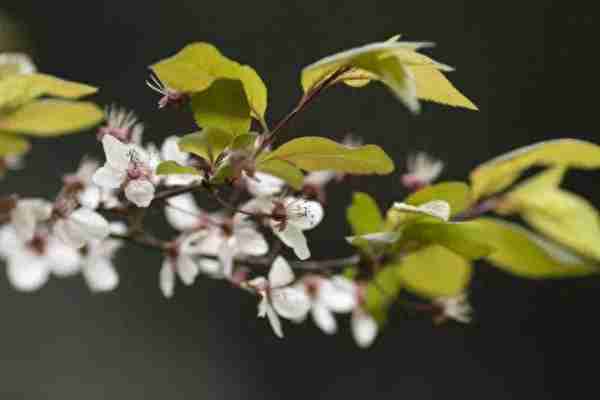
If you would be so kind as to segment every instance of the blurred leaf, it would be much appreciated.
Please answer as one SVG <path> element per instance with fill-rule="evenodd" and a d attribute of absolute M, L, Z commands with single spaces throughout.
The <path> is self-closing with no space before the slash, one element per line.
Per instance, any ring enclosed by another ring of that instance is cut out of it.
<path fill-rule="evenodd" d="M 399 272 L 401 265 L 393 263 L 385 266 L 378 271 L 373 278 L 367 285 L 365 291 L 365 307 L 370 314 L 377 320 L 379 324 L 383 324 L 387 319 L 387 311 L 389 307 L 397 298 L 402 288 L 401 279 Z"/>
<path fill-rule="evenodd" d="M 394 169 L 394 163 L 380 147 L 373 145 L 369 145 L 352 148 L 322 137 L 301 137 L 290 141 L 282 145 L 272 152 L 264 154 L 259 158 L 260 162 L 277 159 L 289 162 L 306 171 L 330 170 L 352 174 L 390 174 Z"/>
<path fill-rule="evenodd" d="M 229 133 L 220 129 L 212 128 L 206 128 L 201 131 L 183 136 L 178 142 L 178 146 L 181 151 L 194 154 L 207 160 L 212 164 L 214 163 L 217 158 L 227 147 L 233 138 L 233 136 Z"/>
<path fill-rule="evenodd" d="M 401 217 L 396 221 L 401 222 L 410 221 L 412 222 L 417 219 L 423 219 L 419 217 L 432 217 L 437 220 L 448 221 L 451 209 L 449 204 L 443 200 L 433 200 L 418 206 L 415 206 L 399 202 L 395 202 L 392 206 L 390 216 L 395 211 Z"/>
<path fill-rule="evenodd" d="M 22 74 L 18 75 L 12 75 L 0 80 L 0 110 L 12 110 L 21 106 L 41 96 L 49 96 L 70 99 L 77 99 L 95 93 L 97 88 L 87 85 L 60 79 L 49 75 L 41 74 Z"/>
<path fill-rule="evenodd" d="M 404 200 L 405 203 L 411 205 L 418 206 L 434 200 L 445 200 L 450 206 L 451 216 L 458 214 L 469 208 L 472 203 L 470 187 L 462 182 L 443 182 L 437 184 L 428 186 L 412 194 Z"/>
<path fill-rule="evenodd" d="M 350 236 L 345 238 L 348 243 L 361 251 L 361 252 L 374 258 L 385 253 L 390 247 L 392 245 L 398 241 L 403 235 L 399 232 L 375 232 L 360 235 Z"/>
<path fill-rule="evenodd" d="M 440 297 L 455 296 L 465 291 L 471 279 L 472 267 L 469 261 L 440 245 L 429 245 L 411 253 L 402 259 L 401 267 L 398 272 L 403 285 L 407 289 L 421 296 L 434 299 Z"/>
<path fill-rule="evenodd" d="M 484 229 L 482 233 L 482 240 L 486 240 L 496 250 L 487 257 L 488 261 L 495 266 L 507 272 L 517 276 L 536 279 L 576 277 L 600 273 L 600 267 L 595 264 L 585 260 L 567 249 L 513 223 L 491 218 L 482 218 L 477 221 Z"/>
<path fill-rule="evenodd" d="M 9 133 L 0 132 L 0 157 L 3 157 L 11 155 L 14 156 L 22 154 L 28 151 L 30 147 L 28 141 L 22 138 Z"/>
<path fill-rule="evenodd" d="M 400 100 L 412 111 L 419 111 L 418 98 L 473 109 L 477 109 L 470 101 L 456 90 L 437 69 L 452 70 L 424 55 L 417 53 L 420 48 L 431 46 L 431 43 L 398 42 L 399 35 L 387 41 L 375 43 L 355 48 L 326 57 L 304 68 L 302 72 L 302 85 L 305 92 L 309 90 L 329 76 L 342 68 L 352 68 L 335 80 L 356 87 L 363 87 L 371 80 L 377 80 L 389 87 L 396 96 Z M 423 69 L 415 72 L 418 67 Z"/>
<path fill-rule="evenodd" d="M 217 48 L 209 43 L 198 42 L 188 45 L 175 55 L 159 62 L 150 67 L 164 84 L 173 89 L 187 93 L 198 93 L 207 89 L 218 79 L 229 79 L 241 81 L 248 101 L 252 108 L 260 117 L 264 117 L 267 106 L 267 90 L 263 81 L 251 67 L 240 64 L 222 55 Z"/>
<path fill-rule="evenodd" d="M 573 139 L 557 139 L 543 142 L 520 148 L 495 158 L 479 166 L 471 172 L 472 192 L 475 199 L 502 191 L 514 183 L 525 170 L 534 166 L 561 166 L 570 168 L 591 169 L 600 168 L 600 146 L 589 142 Z"/>
<path fill-rule="evenodd" d="M 247 133 L 251 125 L 250 107 L 244 94 L 244 90 L 242 85 L 239 81 L 227 79 L 220 79 L 215 81 L 209 88 L 202 92 L 193 95 L 191 99 L 191 106 L 194 113 L 194 117 L 198 125 L 204 128 L 216 128 L 229 132 L 234 136 Z"/>
<path fill-rule="evenodd" d="M 475 221 L 452 223 L 427 222 L 411 224 L 403 230 L 403 239 L 408 240 L 414 240 L 424 243 L 433 243 L 441 245 L 468 259 L 475 260 L 489 255 L 494 249 L 487 239 L 484 231 L 485 227 L 476 220 Z"/>
<path fill-rule="evenodd" d="M 198 175 L 199 173 L 195 168 L 187 166 L 183 166 L 174 161 L 164 161 L 159 164 L 156 170 L 156 175 L 162 175 L 179 174 Z"/>
<path fill-rule="evenodd" d="M 0 130 L 36 136 L 48 137 L 72 133 L 92 127 L 102 121 L 104 117 L 104 113 L 95 104 L 87 102 L 76 102 L 64 100 L 51 100 L 38 100 L 27 104 L 19 108 L 13 112 L 0 117 Z"/>
<path fill-rule="evenodd" d="M 288 185 L 296 190 L 300 190 L 302 188 L 304 181 L 304 175 L 300 169 L 291 163 L 284 160 L 274 159 L 270 159 L 268 160 L 263 160 L 256 165 L 256 170 L 262 172 L 275 176 L 285 181 Z"/>
<path fill-rule="evenodd" d="M 378 232 L 383 229 L 383 218 L 380 210 L 374 199 L 366 193 L 358 192 L 353 193 L 352 205 L 347 210 L 347 219 L 351 226 L 354 235 L 361 235 Z"/>
<path fill-rule="evenodd" d="M 239 135 L 234 138 L 230 146 L 231 150 L 235 151 L 249 149 L 253 148 L 255 142 L 257 138 L 258 134 L 254 132 L 251 132 Z"/>

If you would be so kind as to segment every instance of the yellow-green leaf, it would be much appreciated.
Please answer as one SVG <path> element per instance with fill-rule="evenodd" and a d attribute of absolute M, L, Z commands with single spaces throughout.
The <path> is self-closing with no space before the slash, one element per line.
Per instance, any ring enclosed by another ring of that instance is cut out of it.
<path fill-rule="evenodd" d="M 421 296 L 434 299 L 440 297 L 454 296 L 464 292 L 468 285 L 472 274 L 472 267 L 469 261 L 440 245 L 430 245 L 415 251 L 403 258 L 398 272 L 403 286 L 407 289 Z"/>
<path fill-rule="evenodd" d="M 9 133 L 0 132 L 0 157 L 4 157 L 6 156 L 13 155 L 13 156 L 22 154 L 28 151 L 30 147 L 29 142 L 22 138 Z"/>
<path fill-rule="evenodd" d="M 164 84 L 176 90 L 187 93 L 197 93 L 208 89 L 216 79 L 229 79 L 241 81 L 249 103 L 254 112 L 263 117 L 267 107 L 267 90 L 264 83 L 255 70 L 246 65 L 242 65 L 222 55 L 217 48 L 210 44 L 201 42 L 197 42 L 189 45 L 173 56 L 158 62 L 150 67 Z"/>
<path fill-rule="evenodd" d="M 23 53 L 1 52 L 0 55 L 0 80 L 11 75 L 22 74 L 29 74 L 35 72 L 36 68 L 29 56 Z M 1 48 L 2 38 L 0 38 L 0 52 Z M 4 23 L 1 20 L 0 23 Z"/>
<path fill-rule="evenodd" d="M 83 84 L 65 80 L 45 74 L 21 74 L 19 75 L 12 75 L 0 80 L 0 110 L 12 110 L 37 98 L 43 96 L 49 96 L 70 99 L 77 99 L 95 93 L 98 88 Z"/>
<path fill-rule="evenodd" d="M 183 166 L 174 161 L 165 161 L 160 163 L 157 167 L 156 172 L 157 175 L 184 174 L 191 175 L 198 175 L 199 173 L 195 168 L 187 166 Z"/>
<path fill-rule="evenodd" d="M 492 218 L 483 218 L 478 220 L 484 229 L 482 233 L 482 239 L 486 240 L 496 249 L 486 259 L 493 265 L 507 272 L 518 276 L 535 279 L 577 277 L 600 273 L 600 267 L 593 262 L 587 261 L 567 249 L 515 224 Z"/>
<path fill-rule="evenodd" d="M 234 138 L 230 146 L 231 150 L 235 151 L 238 150 L 248 150 L 252 148 L 258 136 L 257 132 L 250 132 L 248 133 L 239 135 Z"/>
<path fill-rule="evenodd" d="M 235 136 L 247 133 L 250 127 L 251 121 L 251 110 L 244 92 L 243 86 L 240 81 L 228 79 L 220 79 L 215 81 L 208 89 L 192 96 L 191 101 L 191 105 L 194 115 L 195 120 L 200 127 L 207 128 L 217 128 L 228 132 Z"/>
<path fill-rule="evenodd" d="M 260 162 L 276 159 L 291 163 L 302 169 L 307 171 L 330 170 L 352 174 L 390 174 L 395 168 L 392 160 L 380 147 L 373 145 L 368 145 L 352 148 L 322 137 L 301 137 L 290 141 L 282 145 L 275 150 L 260 157 Z"/>
<path fill-rule="evenodd" d="M 357 192 L 353 194 L 352 204 L 347 210 L 347 219 L 351 226 L 354 235 L 363 235 L 378 232 L 383 229 L 383 218 L 380 210 L 374 199 L 366 193 Z"/>
<path fill-rule="evenodd" d="M 287 161 L 276 159 L 268 159 L 270 160 L 265 160 L 257 164 L 256 170 L 262 172 L 275 176 L 283 180 L 291 187 L 299 191 L 302 188 L 304 180 L 304 175 L 299 168 Z"/>
<path fill-rule="evenodd" d="M 443 246 L 468 259 L 475 260 L 486 256 L 493 252 L 493 246 L 487 241 L 483 231 L 485 228 L 477 220 L 473 221 L 454 223 L 422 222 L 409 225 L 402 231 L 404 240 L 414 240 L 423 243 L 435 243 Z"/>
<path fill-rule="evenodd" d="M 178 145 L 181 151 L 194 154 L 207 160 L 213 164 L 217 158 L 227 147 L 231 142 L 233 137 L 230 133 L 220 129 L 212 128 L 207 128 L 201 131 L 183 136 L 178 142 Z"/>
<path fill-rule="evenodd" d="M 413 66 L 409 68 L 413 75 L 416 83 L 416 87 L 417 97 L 422 100 L 430 101 L 446 105 L 466 108 L 472 110 L 478 110 L 477 106 L 457 89 L 453 85 L 439 69 L 428 66 Z"/>
<path fill-rule="evenodd" d="M 92 127 L 102 121 L 104 117 L 104 113 L 95 104 L 87 102 L 78 102 L 63 100 L 51 100 L 38 100 L 27 104 L 10 113 L 0 117 L 0 130 L 37 136 L 56 136 L 73 133 L 79 131 Z"/>
<path fill-rule="evenodd" d="M 493 194 L 504 190 L 514 183 L 525 170 L 534 166 L 561 166 L 569 168 L 592 169 L 600 168 L 600 146 L 589 142 L 573 139 L 558 139 L 538 143 L 515 150 L 495 158 L 479 166 L 471 172 L 472 191 L 475 199 Z"/>
<path fill-rule="evenodd" d="M 389 307 L 397 298 L 402 288 L 401 279 L 399 272 L 401 265 L 396 263 L 387 264 L 377 272 L 372 280 L 367 284 L 365 292 L 365 307 L 370 314 L 381 324 L 385 322 L 387 318 L 387 311 Z"/>
<path fill-rule="evenodd" d="M 428 186 L 412 194 L 406 198 L 404 202 L 411 205 L 418 206 L 434 200 L 445 200 L 450 206 L 451 212 L 451 216 L 455 215 L 464 211 L 472 204 L 471 193 L 469 186 L 462 182 L 444 182 L 429 186 Z"/>

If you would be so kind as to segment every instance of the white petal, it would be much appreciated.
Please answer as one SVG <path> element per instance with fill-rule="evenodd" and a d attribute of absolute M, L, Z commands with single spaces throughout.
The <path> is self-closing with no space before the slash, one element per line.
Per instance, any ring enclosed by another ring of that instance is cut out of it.
<path fill-rule="evenodd" d="M 118 170 L 114 168 L 107 164 L 97 170 L 92 177 L 92 181 L 97 185 L 103 188 L 108 189 L 118 189 L 122 184 L 125 180 L 127 175 L 126 170 Z"/>
<path fill-rule="evenodd" d="M 283 231 L 281 231 L 276 227 L 272 230 L 284 244 L 289 247 L 293 249 L 297 257 L 302 260 L 308 259 L 310 256 L 310 251 L 308 247 L 307 241 L 305 236 L 301 229 L 292 224 L 288 223 Z"/>
<path fill-rule="evenodd" d="M 218 255 L 220 249 L 223 243 L 227 239 L 222 233 L 219 228 L 209 228 L 204 238 L 200 243 L 198 247 L 198 252 L 202 254 L 209 255 Z"/>
<path fill-rule="evenodd" d="M 125 188 L 125 194 L 126 198 L 139 207 L 148 207 L 152 201 L 155 193 L 155 186 L 151 182 L 146 179 L 136 179 L 129 182 Z"/>
<path fill-rule="evenodd" d="M 199 272 L 199 268 L 198 267 L 190 256 L 184 254 L 180 254 L 177 258 L 177 271 L 180 278 L 183 283 L 188 286 L 194 283 L 195 279 Z"/>
<path fill-rule="evenodd" d="M 23 199 L 18 201 L 16 207 L 11 212 L 11 221 L 19 237 L 26 241 L 31 240 L 35 232 L 35 228 L 38 221 L 44 221 L 51 217 L 52 209 L 52 204 L 42 199 Z"/>
<path fill-rule="evenodd" d="M 279 315 L 285 318 L 293 320 L 304 318 L 310 309 L 311 303 L 310 299 L 303 287 L 285 287 L 283 288 L 276 288 L 271 290 L 271 299 L 273 306 Z"/>
<path fill-rule="evenodd" d="M 247 190 L 252 196 L 257 197 L 273 196 L 281 191 L 285 184 L 285 182 L 281 179 L 272 175 L 260 172 L 256 172 L 254 177 L 246 177 L 245 181 Z"/>
<path fill-rule="evenodd" d="M 257 315 L 259 318 L 263 318 L 266 316 L 267 312 L 267 308 L 270 307 L 270 306 L 266 297 L 264 296 L 262 296 L 260 301 L 259 302 L 258 307 L 258 311 Z"/>
<path fill-rule="evenodd" d="M 75 224 L 70 224 L 68 220 L 63 218 L 56 221 L 53 227 L 53 233 L 65 244 L 71 247 L 75 248 L 79 248 L 83 247 L 86 243 L 84 239 L 80 234 L 81 233 Z"/>
<path fill-rule="evenodd" d="M 177 136 L 170 136 L 164 140 L 163 144 L 161 148 L 161 155 L 162 159 L 166 161 L 170 160 L 175 161 L 180 164 L 185 164 L 188 158 L 188 154 L 181 151 L 179 148 L 178 141 L 181 139 Z"/>
<path fill-rule="evenodd" d="M 40 288 L 47 282 L 49 275 L 49 271 L 46 263 L 41 257 L 31 257 L 24 254 L 21 256 L 11 258 L 7 264 L 7 276 L 9 281 L 14 288 L 21 291 L 34 291 Z"/>
<path fill-rule="evenodd" d="M 338 175 L 335 171 L 327 170 L 318 171 L 312 172 L 305 176 L 304 185 L 324 186 L 326 184 Z"/>
<path fill-rule="evenodd" d="M 48 240 L 46 255 L 51 270 L 55 275 L 64 277 L 73 275 L 80 271 L 81 263 L 81 256 L 78 250 L 51 236 Z"/>
<path fill-rule="evenodd" d="M 0 228 L 0 256 L 6 259 L 12 257 L 13 255 L 21 253 L 24 249 L 23 250 L 24 241 L 18 236 L 14 226 L 10 225 L 5 225 Z"/>
<path fill-rule="evenodd" d="M 165 208 L 165 215 L 169 223 L 176 229 L 180 231 L 190 230 L 197 227 L 200 221 L 199 220 L 203 213 L 199 208 L 191 194 L 184 194 L 169 199 L 168 204 Z"/>
<path fill-rule="evenodd" d="M 70 224 L 79 228 L 87 243 L 92 240 L 101 240 L 106 238 L 110 233 L 110 226 L 107 220 L 101 215 L 93 210 L 82 207 L 74 211 L 69 215 L 68 220 Z"/>
<path fill-rule="evenodd" d="M 223 269 L 223 274 L 227 277 L 231 277 L 233 273 L 233 266 L 234 258 L 237 252 L 237 248 L 235 246 L 235 241 L 232 237 L 228 239 L 223 241 L 219 249 L 218 253 L 218 257 Z"/>
<path fill-rule="evenodd" d="M 279 317 L 273 307 L 267 302 L 265 302 L 265 312 L 271 326 L 275 334 L 280 338 L 284 337 L 281 324 Z"/>
<path fill-rule="evenodd" d="M 288 224 L 292 224 L 302 230 L 306 230 L 311 229 L 318 225 L 323 220 L 324 212 L 322 205 L 318 202 L 301 199 L 291 199 L 286 201 L 286 213 L 288 216 Z"/>
<path fill-rule="evenodd" d="M 131 158 L 131 153 L 132 147 L 123 143 L 111 135 L 104 135 L 102 142 L 107 162 L 108 165 L 117 170 L 124 171 L 128 168 Z"/>
<path fill-rule="evenodd" d="M 78 200 L 80 204 L 84 207 L 91 209 L 97 209 L 100 203 L 101 199 L 101 191 L 100 187 L 93 185 L 87 185 L 78 195 Z"/>
<path fill-rule="evenodd" d="M 288 285 L 294 281 L 295 276 L 290 266 L 284 258 L 279 255 L 274 261 L 272 266 L 269 272 L 268 278 L 269 284 L 271 288 L 276 288 Z"/>
<path fill-rule="evenodd" d="M 175 279 L 175 274 L 172 267 L 170 260 L 168 258 L 164 258 L 162 266 L 159 275 L 159 285 L 161 290 L 163 294 L 166 298 L 170 298 L 174 295 Z"/>
<path fill-rule="evenodd" d="M 352 311 L 357 306 L 357 298 L 356 287 L 354 283 L 345 277 L 337 276 L 327 280 L 323 279 L 321 282 L 318 289 L 318 298 L 321 303 L 332 311 L 340 313 L 344 313 Z"/>
<path fill-rule="evenodd" d="M 200 272 L 201 272 L 212 277 L 222 277 L 223 274 L 221 264 L 216 260 L 211 259 L 207 258 L 201 258 L 197 261 L 198 265 Z"/>
<path fill-rule="evenodd" d="M 376 338 L 378 329 L 376 321 L 368 314 L 362 311 L 357 311 L 353 313 L 351 321 L 351 327 L 353 335 L 359 347 L 365 348 L 370 346 Z"/>
<path fill-rule="evenodd" d="M 171 175 L 167 175 L 164 182 L 166 186 L 183 186 L 188 185 L 195 182 L 200 181 L 203 179 L 201 175 L 185 174 L 173 174 Z"/>
<path fill-rule="evenodd" d="M 311 309 L 311 314 L 315 323 L 321 330 L 327 334 L 332 334 L 336 333 L 337 329 L 337 324 L 335 319 L 333 315 L 329 309 L 323 305 L 315 303 Z"/>
<path fill-rule="evenodd" d="M 393 208 L 399 211 L 404 212 L 415 213 L 427 215 L 440 219 L 444 221 L 448 221 L 450 216 L 451 211 L 450 206 L 446 201 L 440 200 L 435 200 L 426 203 L 419 206 L 415 206 L 403 203 L 398 202 L 394 203 Z"/>
<path fill-rule="evenodd" d="M 117 272 L 110 260 L 101 258 L 88 263 L 83 267 L 82 273 L 90 289 L 94 292 L 101 292 L 114 290 L 118 285 L 119 281 L 119 277 Z"/>
<path fill-rule="evenodd" d="M 263 235 L 258 232 L 252 228 L 245 228 L 236 231 L 235 234 L 237 245 L 239 251 L 244 254 L 258 256 L 263 255 L 267 253 L 269 249 L 268 244 Z"/>

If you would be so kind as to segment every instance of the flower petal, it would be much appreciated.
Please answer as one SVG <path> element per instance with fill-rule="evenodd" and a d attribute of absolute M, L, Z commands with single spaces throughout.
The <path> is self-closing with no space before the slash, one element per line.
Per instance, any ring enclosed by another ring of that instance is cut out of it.
<path fill-rule="evenodd" d="M 342 313 L 350 312 L 356 307 L 357 303 L 356 285 L 350 280 L 341 276 L 336 276 L 329 279 L 323 279 L 320 284 L 318 290 L 318 301 L 329 309 L 335 312 Z"/>
<path fill-rule="evenodd" d="M 125 197 L 137 206 L 140 207 L 148 207 L 152 201 L 155 193 L 155 186 L 151 182 L 146 179 L 136 179 L 129 182 L 125 188 Z"/>
<path fill-rule="evenodd" d="M 235 243 L 236 243 L 234 238 L 227 238 L 229 239 L 223 240 L 218 252 L 218 257 L 223 269 L 223 274 L 227 277 L 231 277 L 233 273 L 233 269 L 234 257 L 236 256 L 237 250 Z"/>
<path fill-rule="evenodd" d="M 267 302 L 265 302 L 265 312 L 271 326 L 273 330 L 277 337 L 282 338 L 284 337 L 281 324 L 279 317 L 273 307 Z"/>
<path fill-rule="evenodd" d="M 18 290 L 27 292 L 34 291 L 42 287 L 47 282 L 50 272 L 45 261 L 39 257 L 29 257 L 25 255 L 13 257 L 7 262 L 7 277 L 11 285 Z"/>
<path fill-rule="evenodd" d="M 51 236 L 48 240 L 46 255 L 51 270 L 55 275 L 63 277 L 71 276 L 79 272 L 81 265 L 81 256 L 78 250 L 64 243 L 60 240 Z"/>
<path fill-rule="evenodd" d="M 83 190 L 79 192 L 78 196 L 78 200 L 80 204 L 84 207 L 91 209 L 97 209 L 100 203 L 101 199 L 101 190 L 99 186 L 93 185 L 87 185 Z"/>
<path fill-rule="evenodd" d="M 311 309 L 311 314 L 313 319 L 315 323 L 324 333 L 328 334 L 332 334 L 336 333 L 337 329 L 337 323 L 333 315 L 329 309 L 323 305 L 316 302 Z"/>
<path fill-rule="evenodd" d="M 126 170 L 118 170 L 114 168 L 107 164 L 97 170 L 94 174 L 92 178 L 93 183 L 103 188 L 108 189 L 118 189 L 126 179 Z"/>
<path fill-rule="evenodd" d="M 114 290 L 118 286 L 119 280 L 118 274 L 113 264 L 108 259 L 100 258 L 101 259 L 94 260 L 86 264 L 82 270 L 82 273 L 90 289 L 94 292 L 102 292 Z"/>
<path fill-rule="evenodd" d="M 37 222 L 46 220 L 51 217 L 52 209 L 52 204 L 42 199 L 35 199 L 23 199 L 18 201 L 16 207 L 12 210 L 10 215 L 12 223 L 19 237 L 23 240 L 27 241 L 32 239 L 35 232 Z"/>
<path fill-rule="evenodd" d="M 183 165 L 187 162 L 188 158 L 188 153 L 182 152 L 179 148 L 178 142 L 180 138 L 177 136 L 170 136 L 164 140 L 163 144 L 161 147 L 161 156 L 164 161 L 171 160 Z"/>
<path fill-rule="evenodd" d="M 308 246 L 306 238 L 302 230 L 294 225 L 288 223 L 283 231 L 279 230 L 276 226 L 273 231 L 284 244 L 289 247 L 293 249 L 296 255 L 299 259 L 304 260 L 309 258 L 311 254 Z"/>
<path fill-rule="evenodd" d="M 68 218 L 68 221 L 72 224 L 80 228 L 86 242 L 93 240 L 104 240 L 110 233 L 110 226 L 107 220 L 97 212 L 87 208 L 82 207 L 72 212 Z"/>
<path fill-rule="evenodd" d="M 365 348 L 371 346 L 377 335 L 378 329 L 376 321 L 369 315 L 365 312 L 360 310 L 353 313 L 351 321 L 351 327 L 353 335 L 359 347 Z"/>
<path fill-rule="evenodd" d="M 260 172 L 255 172 L 254 177 L 246 177 L 245 181 L 247 190 L 252 196 L 257 197 L 261 197 L 272 196 L 278 193 L 282 190 L 286 183 L 281 179 L 272 175 Z"/>
<path fill-rule="evenodd" d="M 131 158 L 131 146 L 123 143 L 111 135 L 104 135 L 102 142 L 106 158 L 107 164 L 116 170 L 124 171 L 128 168 Z"/>
<path fill-rule="evenodd" d="M 279 255 L 274 261 L 272 266 L 269 272 L 268 278 L 269 284 L 271 288 L 275 288 L 282 287 L 288 285 L 294 281 L 295 276 L 290 266 L 284 258 Z"/>
<path fill-rule="evenodd" d="M 166 298 L 170 298 L 174 295 L 175 279 L 175 274 L 172 267 L 169 259 L 165 258 L 162 265 L 161 269 L 159 273 L 159 285 L 161 290 L 163 294 Z"/>
<path fill-rule="evenodd" d="M 311 303 L 310 299 L 303 287 L 285 287 L 283 288 L 276 288 L 271 290 L 271 299 L 273 306 L 279 315 L 285 318 L 293 320 L 304 318 L 310 309 Z"/>
<path fill-rule="evenodd" d="M 258 232 L 252 228 L 243 228 L 235 232 L 235 236 L 237 245 L 239 251 L 244 254 L 258 256 L 266 254 L 268 252 L 269 248 L 268 244 L 263 235 Z"/>
<path fill-rule="evenodd" d="M 286 213 L 288 216 L 288 224 L 292 224 L 302 230 L 306 230 L 311 229 L 318 225 L 322 220 L 324 215 L 324 211 L 322 206 L 319 202 L 302 199 L 289 198 L 286 202 Z"/>
<path fill-rule="evenodd" d="M 183 283 L 188 286 L 194 283 L 195 279 L 199 272 L 199 268 L 190 256 L 184 254 L 180 254 L 177 258 L 177 271 L 180 278 Z"/>
<path fill-rule="evenodd" d="M 200 219 L 203 213 L 197 205 L 192 195 L 190 194 L 185 194 L 176 196 L 169 199 L 165 208 L 165 215 L 169 223 L 176 229 L 180 231 L 184 231 L 194 229 L 199 225 Z"/>

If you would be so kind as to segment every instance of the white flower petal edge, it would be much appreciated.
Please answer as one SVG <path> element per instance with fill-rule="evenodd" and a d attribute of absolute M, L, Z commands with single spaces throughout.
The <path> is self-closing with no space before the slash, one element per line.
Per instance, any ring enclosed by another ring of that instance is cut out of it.
<path fill-rule="evenodd" d="M 377 335 L 378 329 L 376 321 L 368 314 L 361 310 L 357 310 L 352 314 L 351 323 L 351 327 L 354 338 L 359 347 L 364 348 L 369 347 L 374 341 Z"/>
<path fill-rule="evenodd" d="M 59 220 L 55 223 L 54 230 L 55 234 L 66 244 L 76 248 L 82 247 L 86 244 L 93 240 L 104 240 L 110 233 L 110 226 L 107 220 L 100 214 L 92 210 L 83 207 L 74 211 L 67 217 Z"/>
<path fill-rule="evenodd" d="M 308 246 L 307 240 L 302 230 L 293 225 L 288 223 L 283 231 L 281 231 L 276 227 L 273 228 L 273 231 L 284 244 L 289 247 L 293 249 L 296 255 L 299 259 L 304 260 L 308 259 L 311 255 L 310 250 Z"/>
<path fill-rule="evenodd" d="M 170 260 L 165 258 L 163 261 L 162 266 L 159 273 L 159 285 L 162 292 L 164 296 L 168 299 L 172 297 L 174 293 L 175 281 L 175 273 L 171 264 Z"/>
<path fill-rule="evenodd" d="M 46 200 L 34 198 L 25 198 L 17 201 L 15 208 L 11 210 L 10 217 L 17 234 L 21 239 L 27 241 L 33 238 L 37 223 L 49 219 L 52 213 L 52 204 Z"/>
<path fill-rule="evenodd" d="M 290 266 L 286 260 L 282 257 L 278 256 L 275 260 L 269 272 L 268 279 L 269 284 L 271 288 L 276 288 L 285 286 L 290 284 L 295 280 L 295 276 Z"/>
<path fill-rule="evenodd" d="M 152 201 L 154 197 L 155 191 L 155 187 L 153 183 L 146 179 L 137 179 L 129 181 L 125 188 L 125 197 L 137 206 L 143 208 L 149 206 Z"/>

